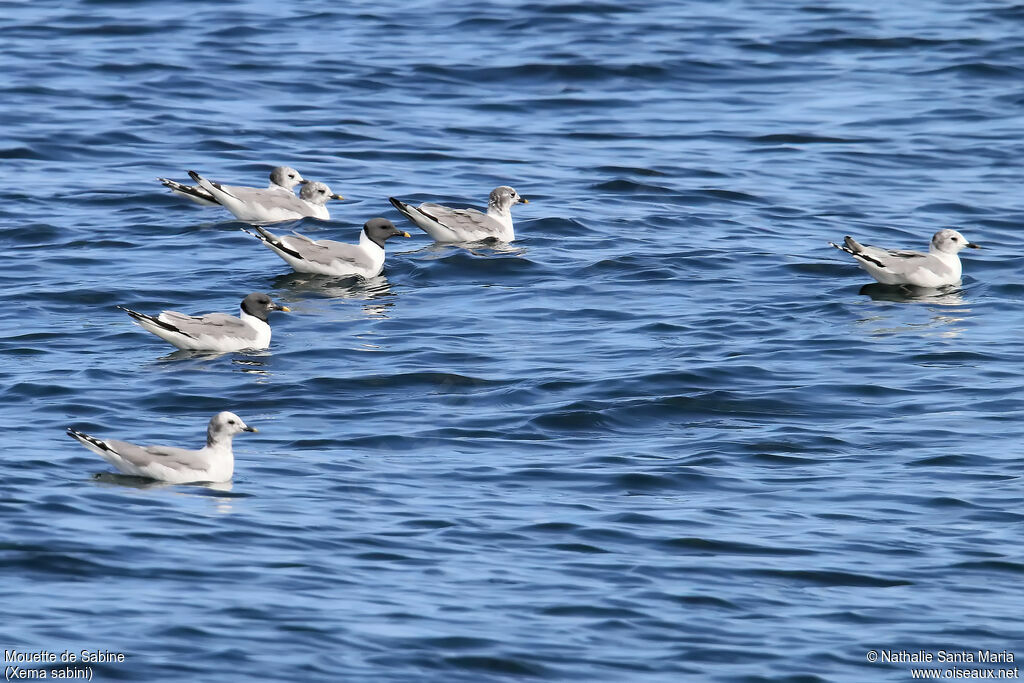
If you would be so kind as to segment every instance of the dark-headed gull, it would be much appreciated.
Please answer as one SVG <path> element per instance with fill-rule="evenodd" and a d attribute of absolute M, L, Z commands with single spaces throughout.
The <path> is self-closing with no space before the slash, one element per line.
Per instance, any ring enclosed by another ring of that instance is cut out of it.
<path fill-rule="evenodd" d="M 223 313 L 212 313 L 201 316 L 191 316 L 172 311 L 163 311 L 157 316 L 148 315 L 120 306 L 140 327 L 181 349 L 224 352 L 267 349 L 271 338 L 271 329 L 267 321 L 269 313 L 273 311 L 290 311 L 287 307 L 274 303 L 268 295 L 263 293 L 252 293 L 241 302 L 239 318 Z"/>
<path fill-rule="evenodd" d="M 241 229 L 257 238 L 298 272 L 338 276 L 358 275 L 368 279 L 381 273 L 385 259 L 385 241 L 394 236 L 410 237 L 409 233 L 397 229 L 391 221 L 383 218 L 375 218 L 365 223 L 357 245 L 328 240 L 313 240 L 301 234 L 278 236 L 261 227 L 253 226 L 256 233 Z"/>

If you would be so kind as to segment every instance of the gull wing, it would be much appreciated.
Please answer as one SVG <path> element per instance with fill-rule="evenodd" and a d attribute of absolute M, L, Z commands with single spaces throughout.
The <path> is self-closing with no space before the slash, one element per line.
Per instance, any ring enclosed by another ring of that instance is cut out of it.
<path fill-rule="evenodd" d="M 103 439 L 113 452 L 126 462 L 135 467 L 143 469 L 156 465 L 176 471 L 202 470 L 207 467 L 208 463 L 200 451 L 168 446 L 139 446 L 125 441 Z"/>
<path fill-rule="evenodd" d="M 292 251 L 298 258 L 325 265 L 329 265 L 336 260 L 348 263 L 362 269 L 372 269 L 373 261 L 367 253 L 357 245 L 328 240 L 315 241 L 304 235 L 294 233 L 283 237 L 279 240 L 282 245 Z"/>
<path fill-rule="evenodd" d="M 205 335 L 216 338 L 222 338 L 231 337 L 254 341 L 257 339 L 257 331 L 237 317 L 222 313 L 212 313 L 200 317 L 187 315 L 173 311 L 164 311 L 159 315 L 158 320 L 175 328 L 181 333 L 194 338 Z"/>
<path fill-rule="evenodd" d="M 495 236 L 501 232 L 503 226 L 492 217 L 475 209 L 454 209 L 431 203 L 423 203 L 417 209 L 423 214 L 466 241 L 480 240 Z"/>
<path fill-rule="evenodd" d="M 892 250 L 888 252 L 889 258 L 883 260 L 885 269 L 895 274 L 908 275 L 920 269 L 926 270 L 938 276 L 945 276 L 953 273 L 953 269 L 943 261 L 929 254 L 913 251 L 902 251 Z"/>

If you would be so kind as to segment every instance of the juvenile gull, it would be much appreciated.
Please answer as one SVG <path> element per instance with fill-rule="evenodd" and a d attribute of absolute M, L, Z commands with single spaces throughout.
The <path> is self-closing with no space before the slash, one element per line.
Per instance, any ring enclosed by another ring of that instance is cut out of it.
<path fill-rule="evenodd" d="M 390 203 L 407 218 L 438 242 L 467 242 L 493 238 L 506 242 L 512 242 L 515 238 L 510 210 L 513 205 L 519 203 L 529 203 L 527 199 L 521 197 L 514 188 L 507 186 L 499 186 L 490 193 L 487 212 L 483 213 L 475 209 L 454 209 L 431 203 L 424 203 L 415 207 L 393 197 L 389 198 Z"/>
<path fill-rule="evenodd" d="M 890 285 L 908 285 L 927 288 L 934 288 L 958 284 L 961 280 L 962 268 L 958 252 L 966 246 L 977 250 L 980 246 L 970 242 L 958 231 L 944 228 L 933 235 L 928 254 L 915 251 L 891 250 L 860 244 L 851 237 L 846 235 L 843 246 L 830 242 L 831 246 L 852 255 L 865 270 L 880 283 Z"/>
<path fill-rule="evenodd" d="M 248 426 L 235 414 L 225 411 L 214 415 L 209 422 L 206 445 L 197 451 L 167 446 L 140 446 L 128 442 L 110 439 L 102 440 L 67 427 L 67 434 L 125 474 L 144 477 L 171 483 L 212 482 L 224 482 L 232 479 L 234 463 L 232 448 L 233 436 L 241 432 L 257 432 L 256 428 Z"/>
<path fill-rule="evenodd" d="M 127 313 L 139 326 L 181 349 L 224 352 L 267 349 L 271 339 L 271 329 L 266 319 L 271 311 L 290 311 L 287 307 L 274 303 L 268 295 L 263 293 L 252 293 L 241 302 L 239 318 L 223 313 L 212 313 L 201 316 L 191 316 L 172 311 L 163 311 L 157 316 L 148 315 L 120 306 L 116 306 Z"/>
<path fill-rule="evenodd" d="M 262 193 L 269 191 L 286 193 L 293 196 L 293 188 L 299 184 L 305 184 L 310 181 L 305 180 L 295 169 L 285 166 L 280 166 L 273 169 L 270 174 L 270 185 L 266 188 L 258 188 L 242 186 L 221 186 L 234 196 L 252 201 Z M 211 193 L 199 186 L 186 185 L 164 178 L 157 179 L 176 194 L 203 206 L 220 206 L 219 202 Z"/>
<path fill-rule="evenodd" d="M 385 241 L 391 237 L 397 236 L 410 237 L 409 233 L 397 229 L 391 221 L 383 218 L 374 218 L 364 224 L 358 245 L 348 244 L 330 240 L 316 241 L 298 233 L 278 237 L 262 227 L 253 226 L 256 233 L 241 229 L 257 238 L 298 272 L 338 276 L 358 275 L 368 279 L 382 272 L 385 259 Z"/>
<path fill-rule="evenodd" d="M 326 184 L 314 181 L 305 183 L 301 189 L 298 197 L 288 192 L 281 192 L 277 190 L 255 190 L 237 197 L 228 187 L 201 177 L 198 173 L 190 170 L 189 175 L 205 191 L 212 195 L 219 204 L 228 210 L 240 220 L 252 223 L 266 223 L 312 217 L 324 220 L 330 219 L 330 215 L 325 205 L 331 199 L 343 199 L 341 195 L 334 194 Z"/>

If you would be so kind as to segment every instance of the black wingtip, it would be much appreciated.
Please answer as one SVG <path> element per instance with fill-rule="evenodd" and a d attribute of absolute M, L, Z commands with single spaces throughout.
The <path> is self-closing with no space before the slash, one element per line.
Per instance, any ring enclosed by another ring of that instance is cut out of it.
<path fill-rule="evenodd" d="M 412 206 L 394 197 L 389 197 L 389 202 L 407 219 L 415 224 L 414 215 L 413 211 L 426 214 L 421 209 L 412 207 Z"/>
<path fill-rule="evenodd" d="M 136 321 L 144 321 L 189 338 L 195 339 L 196 337 L 162 320 L 157 317 L 135 311 L 119 305 L 116 305 L 117 308 L 125 312 Z"/>
<path fill-rule="evenodd" d="M 68 436 L 77 440 L 83 440 L 88 441 L 91 443 L 96 443 L 97 440 L 92 437 L 69 426 L 66 429 L 66 433 Z"/>
<path fill-rule="evenodd" d="M 164 178 L 158 178 L 165 187 L 178 194 L 218 204 L 220 203 L 211 193 L 198 186 L 189 186 Z"/>
<path fill-rule="evenodd" d="M 151 316 L 120 305 L 116 305 L 116 308 L 123 311 L 131 317 L 137 319 L 144 319 L 153 322 L 158 322 L 155 317 L 156 316 Z"/>
<path fill-rule="evenodd" d="M 99 439 L 78 431 L 68 426 L 66 432 L 68 436 L 78 441 L 84 441 L 98 448 L 111 453 L 115 452 L 107 443 Z"/>
<path fill-rule="evenodd" d="M 256 231 L 256 233 L 245 227 L 240 227 L 240 230 L 268 245 L 274 246 L 280 249 L 287 251 L 283 246 L 277 242 L 277 238 L 271 233 L 256 225 L 250 225 L 251 229 Z"/>
<path fill-rule="evenodd" d="M 187 172 L 188 174 L 194 181 L 199 182 L 201 178 L 198 173 L 197 173 L 193 170 L 188 170 Z"/>
<path fill-rule="evenodd" d="M 830 245 L 853 256 L 853 257 L 862 261 L 868 262 L 880 268 L 885 268 L 886 266 L 877 259 L 863 252 L 850 247 L 849 242 L 852 238 L 849 236 L 845 236 L 846 243 L 844 245 L 840 245 L 830 242 Z"/>
<path fill-rule="evenodd" d="M 287 247 L 278 239 L 265 239 L 266 243 L 283 252 L 295 258 L 303 261 L 306 260 L 303 256 L 296 251 Z"/>
<path fill-rule="evenodd" d="M 300 260 L 306 260 L 298 252 L 291 249 L 284 245 L 281 240 L 261 227 L 254 225 L 249 226 L 260 234 L 254 233 L 243 227 L 239 228 L 244 232 L 260 240 L 267 245 Z"/>

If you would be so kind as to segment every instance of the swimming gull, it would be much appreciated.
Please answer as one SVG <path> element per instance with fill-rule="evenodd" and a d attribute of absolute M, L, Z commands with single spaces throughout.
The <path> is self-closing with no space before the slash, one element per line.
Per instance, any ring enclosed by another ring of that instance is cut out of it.
<path fill-rule="evenodd" d="M 271 329 L 266 319 L 271 311 L 290 311 L 287 307 L 274 303 L 268 295 L 263 293 L 251 293 L 241 302 L 239 318 L 223 313 L 212 313 L 201 316 L 191 316 L 172 311 L 163 311 L 157 316 L 148 315 L 120 306 L 116 306 L 127 313 L 139 326 L 181 349 L 224 352 L 267 349 L 271 339 Z"/>
<path fill-rule="evenodd" d="M 197 450 L 166 446 L 140 446 L 124 441 L 109 439 L 99 439 L 68 427 L 66 434 L 97 454 L 124 474 L 138 476 L 176 484 L 198 482 L 224 482 L 232 479 L 234 464 L 232 445 L 233 436 L 241 432 L 257 432 L 256 428 L 248 426 L 235 414 L 225 411 L 212 416 L 208 426 L 206 446 Z"/>
<path fill-rule="evenodd" d="M 358 245 L 350 244 L 329 240 L 316 241 L 298 233 L 279 237 L 259 226 L 254 226 L 255 234 L 242 227 L 243 231 L 261 240 L 297 272 L 339 276 L 357 275 L 367 278 L 376 276 L 382 271 L 385 259 L 385 241 L 391 237 L 397 236 L 410 237 L 409 233 L 397 229 L 391 221 L 384 218 L 374 218 L 364 224 Z"/>
<path fill-rule="evenodd" d="M 958 231 L 944 228 L 933 235 L 928 254 L 916 251 L 890 250 L 859 243 L 847 235 L 842 246 L 829 242 L 831 246 L 852 255 L 865 270 L 880 283 L 890 285 L 906 285 L 928 288 L 935 288 L 961 283 L 962 268 L 958 252 L 965 247 L 977 249 L 979 245 L 970 242 Z"/>
<path fill-rule="evenodd" d="M 499 186 L 490 193 L 487 212 L 483 213 L 475 209 L 453 209 L 432 203 L 424 203 L 415 207 L 393 197 L 389 198 L 390 203 L 413 223 L 439 242 L 467 242 L 493 238 L 506 242 L 512 242 L 515 238 L 510 210 L 513 205 L 519 203 L 529 203 L 527 199 L 521 197 L 514 188 L 507 186 Z"/>
<path fill-rule="evenodd" d="M 194 171 L 190 170 L 189 175 L 204 190 L 213 196 L 221 206 L 227 209 L 240 220 L 258 224 L 312 217 L 324 220 L 330 219 L 330 215 L 325 205 L 331 199 L 343 199 L 342 195 L 334 194 L 327 185 L 321 182 L 312 181 L 305 183 L 301 189 L 298 197 L 290 193 L 273 190 L 258 190 L 238 196 L 232 193 L 227 187 L 204 178 Z"/>
<path fill-rule="evenodd" d="M 233 186 L 223 185 L 224 189 L 234 196 L 254 200 L 261 193 L 269 191 L 284 192 L 293 196 L 293 189 L 296 185 L 309 183 L 295 169 L 285 166 L 280 166 L 273 169 L 270 174 L 270 185 L 266 188 L 257 188 L 242 186 Z M 221 206 L 212 194 L 198 185 L 194 186 L 187 185 L 165 178 L 157 179 L 176 194 L 203 206 Z"/>

